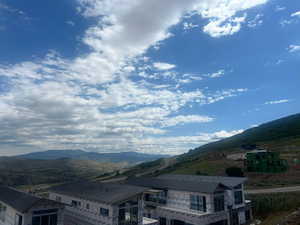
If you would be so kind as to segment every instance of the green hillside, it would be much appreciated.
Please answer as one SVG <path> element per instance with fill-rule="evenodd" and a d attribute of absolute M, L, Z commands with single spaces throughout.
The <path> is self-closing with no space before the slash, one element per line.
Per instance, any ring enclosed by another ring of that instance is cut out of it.
<path fill-rule="evenodd" d="M 227 156 L 233 154 L 244 153 L 248 151 L 252 148 L 258 147 L 265 148 L 271 151 L 277 151 L 281 153 L 281 157 L 288 160 L 290 167 L 289 172 L 278 174 L 258 174 L 250 173 L 245 175 L 249 178 L 248 185 L 252 187 L 273 186 L 300 184 L 300 166 L 298 162 L 300 159 L 300 114 L 297 114 L 267 123 L 261 125 L 247 130 L 240 134 L 223 140 L 205 145 L 192 150 L 185 154 L 178 156 L 166 164 L 166 160 L 156 161 L 155 165 L 147 163 L 138 166 L 126 172 L 126 176 L 133 176 L 141 171 L 145 174 L 154 175 L 165 173 L 197 174 L 212 175 L 225 175 L 226 168 L 233 166 L 243 168 L 243 161 L 229 160 Z"/>
<path fill-rule="evenodd" d="M 197 148 L 184 155 L 189 157 L 195 155 L 205 152 L 221 151 L 228 150 L 239 149 L 245 146 L 255 145 L 263 147 L 265 144 L 269 144 L 273 142 L 277 143 L 278 147 L 282 147 L 281 146 L 280 142 L 284 142 L 284 146 L 288 140 L 293 140 L 293 144 L 295 142 L 300 144 L 296 141 L 300 139 L 300 114 L 296 114 L 291 116 L 260 125 L 260 126 L 249 129 L 240 134 L 234 136 L 223 140 L 205 145 Z"/>

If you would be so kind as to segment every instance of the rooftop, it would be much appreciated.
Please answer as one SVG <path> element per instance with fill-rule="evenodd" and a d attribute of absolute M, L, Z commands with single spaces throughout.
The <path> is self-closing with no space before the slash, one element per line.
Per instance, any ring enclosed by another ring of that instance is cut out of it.
<path fill-rule="evenodd" d="M 128 185 L 122 184 L 112 184 L 96 182 L 80 182 L 78 183 L 71 183 L 58 186 L 51 188 L 50 191 L 56 193 L 84 199 L 92 201 L 99 202 L 107 204 L 115 204 L 124 201 L 128 199 L 144 192 L 146 188 Z"/>
<path fill-rule="evenodd" d="M 218 183 L 228 187 L 232 188 L 245 182 L 247 179 L 243 177 L 235 177 L 215 176 L 208 176 L 188 175 L 168 174 L 166 174 L 158 177 L 158 179 L 163 180 L 174 180 L 179 181 L 184 184 L 187 182 L 200 183 Z"/>
<path fill-rule="evenodd" d="M 182 182 L 182 180 L 170 179 L 165 179 L 158 177 L 160 178 L 137 178 L 129 179 L 127 182 L 132 185 L 140 186 L 145 187 L 156 189 L 163 189 L 167 190 L 168 189 L 182 191 L 198 192 L 205 193 L 213 193 L 218 190 L 222 189 L 223 190 L 227 188 L 219 182 L 210 182 L 194 181 L 190 180 L 188 181 Z"/>
<path fill-rule="evenodd" d="M 24 213 L 26 212 L 35 206 L 40 205 L 54 205 L 52 204 L 59 205 L 57 204 L 62 205 L 62 204 L 47 199 L 43 199 L 17 190 L 6 186 L 0 186 L 0 201 L 9 206 L 13 208 L 19 212 Z"/>

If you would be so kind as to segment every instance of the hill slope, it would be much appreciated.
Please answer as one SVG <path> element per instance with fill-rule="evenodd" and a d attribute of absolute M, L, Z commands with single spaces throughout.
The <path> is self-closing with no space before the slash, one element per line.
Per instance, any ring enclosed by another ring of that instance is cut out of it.
<path fill-rule="evenodd" d="M 295 161 L 297 158 L 300 162 L 300 114 L 296 114 L 291 116 L 260 125 L 260 126 L 249 129 L 240 134 L 212 143 L 196 148 L 185 154 L 176 157 L 171 160 L 162 160 L 149 163 L 145 163 L 137 166 L 126 172 L 125 176 L 134 176 L 141 173 L 146 174 L 156 175 L 164 173 L 201 174 L 214 175 L 225 175 L 225 171 L 227 167 L 235 166 L 243 168 L 243 161 L 227 160 L 226 155 L 234 153 L 243 153 L 256 146 L 266 148 L 272 151 L 276 151 L 280 152 L 282 157 L 288 160 L 291 169 L 286 173 L 282 174 L 246 174 L 249 178 L 249 186 L 268 186 L 292 184 L 300 184 L 300 164 Z"/>
<path fill-rule="evenodd" d="M 87 152 L 80 150 L 50 150 L 48 151 L 40 152 L 36 152 L 17 156 L 17 158 L 30 159 L 54 160 L 65 158 L 81 160 L 94 160 L 100 162 L 123 163 L 135 164 L 138 163 L 150 161 L 165 157 L 169 157 L 167 155 L 148 154 L 133 152 L 108 153 Z"/>
<path fill-rule="evenodd" d="M 84 160 L 65 159 L 51 160 L 41 160 L 23 159 L 8 157 L 0 157 L 0 184 L 11 185 L 13 186 L 18 185 L 25 185 L 48 184 L 63 182 L 74 181 L 85 179 L 91 179 L 100 175 L 117 170 L 123 167 L 123 164 L 111 163 L 106 163 L 94 161 Z"/>

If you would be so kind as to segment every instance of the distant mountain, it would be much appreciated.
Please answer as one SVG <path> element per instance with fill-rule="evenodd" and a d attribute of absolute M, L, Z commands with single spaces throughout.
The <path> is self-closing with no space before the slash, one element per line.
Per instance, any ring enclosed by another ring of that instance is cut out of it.
<path fill-rule="evenodd" d="M 55 160 L 64 158 L 82 160 L 92 160 L 100 162 L 121 163 L 125 162 L 127 163 L 134 164 L 151 161 L 161 158 L 169 157 L 168 155 L 148 154 L 133 152 L 108 153 L 87 152 L 80 150 L 49 150 L 42 152 L 35 152 L 23 155 L 16 156 L 18 157 L 16 158 L 30 159 L 51 160 Z"/>
<path fill-rule="evenodd" d="M 52 184 L 56 183 L 77 181 L 81 180 L 90 179 L 94 179 L 100 176 L 117 171 L 121 169 L 125 166 L 124 163 L 110 163 L 100 162 L 88 160 L 62 159 L 47 160 L 33 159 L 26 159 L 11 157 L 0 157 L 0 185 L 3 184 L 12 186 L 27 185 L 48 184 Z"/>

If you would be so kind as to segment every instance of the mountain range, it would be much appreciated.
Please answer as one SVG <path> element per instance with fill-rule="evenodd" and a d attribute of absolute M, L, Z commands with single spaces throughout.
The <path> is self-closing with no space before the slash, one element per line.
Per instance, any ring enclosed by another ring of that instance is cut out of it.
<path fill-rule="evenodd" d="M 46 151 L 40 152 L 35 152 L 22 155 L 16 156 L 17 158 L 28 159 L 50 160 L 54 160 L 68 158 L 66 159 L 88 160 L 92 160 L 100 162 L 118 163 L 122 163 L 135 164 L 150 161 L 156 160 L 160 158 L 165 158 L 170 156 L 168 155 L 149 154 L 134 152 L 130 152 L 110 153 L 106 153 L 88 152 L 80 150 L 50 150 Z"/>

